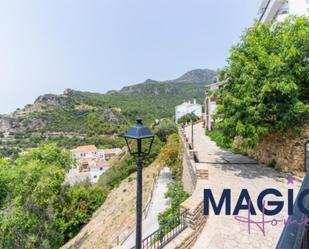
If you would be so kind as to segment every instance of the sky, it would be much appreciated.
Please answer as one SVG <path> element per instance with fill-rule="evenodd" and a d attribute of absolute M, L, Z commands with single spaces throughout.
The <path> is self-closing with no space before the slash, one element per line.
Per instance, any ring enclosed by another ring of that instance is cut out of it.
<path fill-rule="evenodd" d="M 47 93 L 61 94 L 66 88 L 103 93 L 109 90 L 117 90 L 127 85 L 142 82 L 149 78 L 157 80 L 165 80 L 177 78 L 187 71 L 198 68 L 218 69 L 226 65 L 226 60 L 232 45 L 238 42 L 244 29 L 251 26 L 256 15 L 257 0 L 110 0 L 0 0 L 0 113 L 9 113 L 34 101 L 40 95 Z"/>

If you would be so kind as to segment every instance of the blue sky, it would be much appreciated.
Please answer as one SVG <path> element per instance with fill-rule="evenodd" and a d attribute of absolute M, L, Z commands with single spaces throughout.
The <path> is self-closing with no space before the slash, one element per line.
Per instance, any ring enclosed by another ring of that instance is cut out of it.
<path fill-rule="evenodd" d="M 251 26 L 256 14 L 256 0 L 250 0 L 89 0 L 0 0 L 0 113 L 7 113 L 34 101 L 37 96 L 46 93 L 60 93 L 67 88 L 90 91 L 103 92 L 114 89 L 119 89 L 126 85 L 142 82 L 148 78 L 159 80 L 174 79 L 189 70 L 197 68 L 207 68 L 216 69 L 224 66 L 231 46 L 237 42 L 244 28 Z"/>

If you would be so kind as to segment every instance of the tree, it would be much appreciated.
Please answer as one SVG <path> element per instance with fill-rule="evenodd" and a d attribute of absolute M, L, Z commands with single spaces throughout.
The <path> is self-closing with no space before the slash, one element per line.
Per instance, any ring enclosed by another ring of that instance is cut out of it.
<path fill-rule="evenodd" d="M 177 127 L 175 123 L 169 119 L 163 119 L 156 125 L 154 130 L 154 134 L 157 135 L 162 142 L 166 142 L 169 135 L 174 134 L 172 133 L 177 133 Z"/>
<path fill-rule="evenodd" d="M 100 117 L 97 112 L 92 112 L 88 114 L 86 124 L 86 131 L 90 136 L 95 135 L 97 135 L 101 133 L 102 127 L 102 120 L 101 122 Z"/>
<path fill-rule="evenodd" d="M 86 183 L 82 183 L 75 186 L 70 186 L 64 185 L 65 174 L 70 167 L 72 163 L 71 155 L 66 151 L 60 149 L 54 144 L 42 145 L 23 154 L 17 158 L 13 165 L 9 165 L 5 160 L 0 160 L 0 188 L 1 192 L 0 199 L 0 248 L 6 249 L 25 248 L 58 248 L 65 242 L 74 236 L 80 230 L 81 226 L 88 222 L 92 214 L 102 203 L 106 197 L 105 193 L 101 190 L 99 186 Z"/>
<path fill-rule="evenodd" d="M 37 149 L 32 150 L 20 156 L 15 162 L 15 164 L 10 166 L 9 172 L 12 176 L 9 185 L 9 199 L 7 199 L 3 213 L 5 217 L 1 217 L 0 230 L 0 243 L 5 248 L 55 248 L 61 239 L 61 233 L 55 228 L 56 218 L 53 212 L 53 207 L 60 192 L 64 179 L 65 173 L 65 169 L 69 168 L 71 163 L 71 158 L 68 152 L 63 151 L 57 148 L 55 144 L 49 145 L 42 145 Z"/>
<path fill-rule="evenodd" d="M 187 114 L 183 116 L 178 120 L 178 124 L 182 124 L 187 123 L 192 121 L 195 122 L 199 120 L 199 119 L 200 118 L 193 113 L 189 113 L 191 114 Z"/>
<path fill-rule="evenodd" d="M 251 28 L 246 30 L 239 43 L 231 49 L 231 53 L 228 60 L 228 65 L 221 74 L 225 79 L 225 84 L 223 88 L 217 92 L 219 103 L 216 116 L 216 123 L 218 128 L 222 130 L 224 135 L 229 138 L 241 135 L 244 139 L 243 146 L 253 146 L 258 140 L 261 135 L 266 134 L 272 131 L 279 131 L 284 132 L 300 124 L 308 119 L 309 107 L 309 66 L 308 62 L 309 54 L 309 17 L 290 17 L 283 22 L 279 22 L 272 24 L 263 24 L 258 22 Z"/>
<path fill-rule="evenodd" d="M 11 178 L 10 172 L 9 169 L 9 165 L 8 161 L 0 158 L 0 209 L 1 209 L 9 191 L 9 185 Z"/>

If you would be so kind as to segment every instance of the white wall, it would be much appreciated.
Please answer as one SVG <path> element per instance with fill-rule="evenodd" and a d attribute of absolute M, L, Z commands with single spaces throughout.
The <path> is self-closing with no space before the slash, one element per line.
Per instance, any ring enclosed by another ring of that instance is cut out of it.
<path fill-rule="evenodd" d="M 289 2 L 290 14 L 303 15 L 308 15 L 309 1 L 307 0 L 289 0 Z"/>
<path fill-rule="evenodd" d="M 187 114 L 193 113 L 199 117 L 203 116 L 202 115 L 202 106 L 198 104 L 189 104 L 184 103 L 184 104 L 177 106 L 176 105 L 175 112 L 175 119 L 176 123 L 177 123 L 179 119 L 183 116 Z"/>
<path fill-rule="evenodd" d="M 282 21 L 283 20 L 289 15 L 298 15 L 300 16 L 309 14 L 309 0 L 271 0 L 263 17 L 261 20 L 262 22 L 267 23 L 274 19 L 278 21 Z M 261 11 L 261 7 L 265 7 L 265 6 L 267 2 L 265 1 L 261 1 L 262 5 L 261 3 L 259 10 L 258 8 L 258 18 Z M 284 14 L 282 14 L 282 10 L 288 8 L 288 13 Z"/>
<path fill-rule="evenodd" d="M 102 167 L 102 170 L 100 170 L 100 167 L 92 167 L 90 171 L 91 175 L 91 183 L 95 183 L 98 182 L 100 175 L 105 172 L 108 168 L 109 167 Z"/>
<path fill-rule="evenodd" d="M 74 152 L 73 155 L 76 159 L 79 159 L 83 157 L 98 156 L 101 158 L 105 159 L 104 151 L 102 150 L 98 150 L 96 151 L 92 151 L 88 152 L 90 151 L 80 152 Z"/>

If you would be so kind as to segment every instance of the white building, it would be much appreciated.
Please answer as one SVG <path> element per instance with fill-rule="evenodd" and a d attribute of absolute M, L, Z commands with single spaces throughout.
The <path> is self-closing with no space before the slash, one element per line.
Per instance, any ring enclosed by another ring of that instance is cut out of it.
<path fill-rule="evenodd" d="M 77 159 L 88 157 L 89 158 L 96 157 L 100 157 L 105 159 L 104 151 L 102 150 L 98 150 L 95 145 L 88 145 L 86 146 L 80 146 L 76 148 L 71 150 L 72 155 Z"/>
<path fill-rule="evenodd" d="M 222 82 L 217 82 L 207 86 L 207 89 L 205 95 L 205 112 L 204 116 L 205 124 L 205 128 L 208 130 L 212 130 L 214 127 L 214 120 L 212 116 L 215 113 L 217 105 L 216 99 L 211 92 L 220 88 L 224 85 L 223 84 Z"/>
<path fill-rule="evenodd" d="M 78 167 L 77 167 L 70 169 L 66 177 L 65 182 L 72 185 L 76 183 L 81 182 L 87 179 L 92 183 L 96 183 L 99 179 L 99 178 L 110 166 L 108 162 L 103 159 L 82 159 L 78 160 Z"/>
<path fill-rule="evenodd" d="M 202 115 L 202 105 L 196 103 L 196 102 L 195 98 L 192 104 L 189 100 L 189 102 L 185 102 L 182 104 L 175 107 L 175 119 L 176 123 L 177 123 L 179 119 L 187 114 L 189 114 L 194 113 L 196 116 L 201 117 Z"/>
<path fill-rule="evenodd" d="M 273 20 L 276 20 L 281 21 L 289 15 L 300 15 L 298 16 L 308 15 L 309 7 L 309 0 L 260 0 L 258 4 L 257 11 L 257 18 L 262 22 L 267 23 Z"/>
<path fill-rule="evenodd" d="M 106 161 L 121 154 L 122 150 L 119 148 L 106 149 L 102 150 L 97 149 L 95 145 L 88 145 L 86 146 L 80 146 L 76 148 L 71 150 L 72 155 L 76 160 L 76 165 L 70 170 L 66 176 L 65 182 L 72 185 L 73 184 L 83 181 L 87 179 L 92 183 L 96 183 L 98 180 L 101 174 L 105 172 L 110 166 L 110 163 Z"/>

